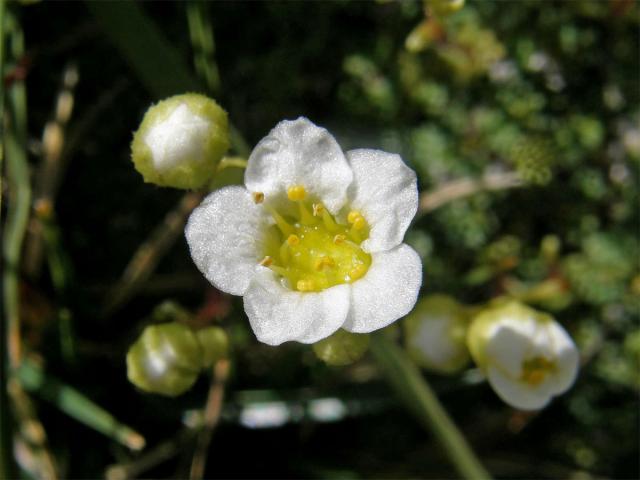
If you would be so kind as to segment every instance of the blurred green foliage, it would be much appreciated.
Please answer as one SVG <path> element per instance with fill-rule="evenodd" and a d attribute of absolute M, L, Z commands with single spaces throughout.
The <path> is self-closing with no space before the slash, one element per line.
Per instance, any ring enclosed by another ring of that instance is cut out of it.
<path fill-rule="evenodd" d="M 144 185 L 128 159 L 131 136 L 149 104 L 158 100 L 152 86 L 180 94 L 182 76 L 172 65 L 196 65 L 184 82 L 213 94 L 251 146 L 281 119 L 303 115 L 328 128 L 345 148 L 369 146 L 399 153 L 418 173 L 422 193 L 456 180 L 515 171 L 525 183 L 522 188 L 463 196 L 417 218 L 406 239 L 423 257 L 425 295 L 441 291 L 469 305 L 507 294 L 551 311 L 577 340 L 584 364 L 575 387 L 538 415 L 524 415 L 505 407 L 471 370 L 457 377 L 431 379 L 436 391 L 490 472 L 498 478 L 638 478 L 639 308 L 640 102 L 638 48 L 639 6 L 630 0 L 525 1 L 470 1 L 452 15 L 427 17 L 420 1 L 345 2 L 141 3 L 141 31 L 167 38 L 168 57 L 120 34 L 139 25 L 134 17 L 122 20 L 121 28 L 105 29 L 100 8 L 62 2 L 8 5 L 24 31 L 26 55 L 16 59 L 7 48 L 2 69 L 7 94 L 24 78 L 28 100 L 29 166 L 35 179 L 41 174 L 44 125 L 50 120 L 65 65 L 75 63 L 79 73 L 72 114 L 65 136 L 51 231 L 58 232 L 46 250 L 65 257 L 63 292 L 47 268 L 22 276 L 21 315 L 25 350 L 44 360 L 46 371 L 91 397 L 118 419 L 142 433 L 151 447 L 173 438 L 205 400 L 208 382 L 202 377 L 188 394 L 171 400 L 138 392 L 126 380 L 125 354 L 155 307 L 172 297 L 189 309 L 194 328 L 215 324 L 226 328 L 232 347 L 233 370 L 221 423 L 210 446 L 207 476 L 288 478 L 451 477 L 453 473 L 436 444 L 392 398 L 370 356 L 347 368 L 331 368 L 319 362 L 309 347 L 293 344 L 274 349 L 255 342 L 239 302 L 215 292 L 196 270 L 180 237 L 133 299 L 109 314 L 102 307 L 135 251 L 179 200 L 179 192 Z M 63 477 L 99 477 L 110 464 L 129 465 L 140 457 L 68 418 L 49 403 L 36 404 Z M 249 429 L 244 409 L 269 400 L 284 408 L 285 419 L 279 428 Z M 175 448 L 175 455 L 140 475 L 157 477 L 184 476 L 192 448 Z M 339 421 L 326 422 L 301 412 L 313 399 L 335 397 L 342 408 Z M 129 43 L 149 56 L 148 63 L 132 66 L 123 51 Z M 61 348 L 72 334 L 74 348 L 66 353 Z M 60 317 L 72 319 L 73 328 L 61 328 Z M 257 391 L 268 399 L 250 400 Z"/>

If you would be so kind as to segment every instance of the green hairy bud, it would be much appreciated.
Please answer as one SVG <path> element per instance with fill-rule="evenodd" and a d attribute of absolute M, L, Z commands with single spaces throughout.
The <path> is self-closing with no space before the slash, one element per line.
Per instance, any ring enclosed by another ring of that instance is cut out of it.
<path fill-rule="evenodd" d="M 183 189 L 196 189 L 205 186 L 215 174 L 217 165 L 229 148 L 229 131 L 227 114 L 214 100 L 199 94 L 190 93 L 170 97 L 150 107 L 134 137 L 132 144 L 132 157 L 136 170 L 142 174 L 145 182 Z"/>
<path fill-rule="evenodd" d="M 356 334 L 340 329 L 332 335 L 318 342 L 313 345 L 313 350 L 317 357 L 329 365 L 334 366 L 345 366 L 353 363 L 361 358 L 367 352 L 369 345 L 369 336 L 365 334 Z"/>

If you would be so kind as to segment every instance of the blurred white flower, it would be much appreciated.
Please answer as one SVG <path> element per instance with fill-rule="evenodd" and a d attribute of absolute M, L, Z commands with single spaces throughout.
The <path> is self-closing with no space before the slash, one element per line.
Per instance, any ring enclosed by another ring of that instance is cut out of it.
<path fill-rule="evenodd" d="M 305 118 L 281 122 L 256 146 L 249 159 L 245 175 L 245 187 L 229 186 L 211 193 L 191 215 L 185 232 L 194 262 L 211 283 L 224 292 L 244 296 L 244 307 L 257 339 L 273 346 L 291 340 L 307 343 L 317 342 L 341 328 L 356 333 L 366 333 L 386 326 L 409 312 L 415 303 L 421 283 L 421 262 L 415 251 L 401 241 L 417 209 L 418 199 L 416 176 L 397 155 L 375 150 L 355 150 L 343 153 L 333 136 Z"/>
<path fill-rule="evenodd" d="M 434 294 L 421 299 L 413 310 L 403 322 L 406 346 L 410 357 L 420 366 L 444 374 L 454 373 L 462 369 L 469 362 L 469 353 L 466 344 L 466 335 L 468 324 L 468 319 L 463 306 L 450 296 L 438 294 Z"/>
<path fill-rule="evenodd" d="M 473 358 L 485 374 L 494 390 L 506 403 L 523 410 L 533 410 L 545 407 L 553 397 L 563 393 L 569 389 L 574 382 L 578 372 L 579 356 L 576 346 L 565 330 L 550 316 L 516 302 L 510 302 L 483 311 L 473 319 L 467 338 L 469 348 Z"/>

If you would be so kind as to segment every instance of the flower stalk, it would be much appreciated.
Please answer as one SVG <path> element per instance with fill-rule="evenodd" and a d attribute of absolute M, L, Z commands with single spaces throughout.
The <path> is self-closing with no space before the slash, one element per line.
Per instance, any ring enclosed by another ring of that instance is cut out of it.
<path fill-rule="evenodd" d="M 393 343 L 384 332 L 376 332 L 371 335 L 371 350 L 384 375 L 396 392 L 409 408 L 425 427 L 432 431 L 461 477 L 471 480 L 482 480 L 491 478 L 489 474 L 484 468 L 461 433 L 440 403 L 432 389 L 422 376 L 419 371 L 398 346 Z"/>

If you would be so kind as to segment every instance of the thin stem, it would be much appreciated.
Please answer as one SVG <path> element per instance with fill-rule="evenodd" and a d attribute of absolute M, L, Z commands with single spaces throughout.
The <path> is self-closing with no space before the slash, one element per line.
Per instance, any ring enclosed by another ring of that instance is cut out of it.
<path fill-rule="evenodd" d="M 191 443 L 197 432 L 192 429 L 184 429 L 175 437 L 147 450 L 139 457 L 130 463 L 110 465 L 105 472 L 105 478 L 108 480 L 126 480 L 136 478 L 148 470 L 175 456 L 189 444 Z"/>
<path fill-rule="evenodd" d="M 377 362 L 388 381 L 408 407 L 424 426 L 433 432 L 461 477 L 471 480 L 483 480 L 491 478 L 477 458 L 464 437 L 442 406 L 434 393 L 417 368 L 407 357 L 401 349 L 381 331 L 371 335 L 371 350 Z"/>
<path fill-rule="evenodd" d="M 233 167 L 237 168 L 246 169 L 248 163 L 246 159 L 241 157 L 223 157 L 220 161 L 217 167 L 217 171 L 219 172 L 227 168 Z"/>
<path fill-rule="evenodd" d="M 11 443 L 10 418 L 9 414 L 7 384 L 9 368 L 8 364 L 7 347 L 7 341 L 4 320 L 0 324 L 0 478 L 10 478 L 12 474 Z M 5 79 L 5 18 L 6 4 L 5 0 L 0 0 L 0 79 Z M 4 158 L 5 148 L 3 136 L 0 136 L 0 192 L 3 191 L 4 171 Z M 0 94 L 0 120 L 4 126 L 5 118 L 4 106 L 5 102 L 5 97 L 4 92 Z M 0 193 L 0 209 L 2 206 L 2 199 L 3 195 Z"/>
<path fill-rule="evenodd" d="M 501 172 L 497 173 L 489 173 L 478 179 L 468 178 L 451 181 L 440 186 L 435 189 L 421 194 L 418 214 L 421 215 L 432 211 L 452 201 L 467 197 L 483 191 L 494 191 L 515 188 L 525 185 L 516 172 Z"/>
<path fill-rule="evenodd" d="M 205 409 L 204 418 L 204 427 L 199 436 L 191 467 L 190 476 L 190 480 L 199 480 L 203 478 L 205 470 L 208 448 L 215 428 L 218 424 L 223 405 L 225 383 L 228 377 L 230 364 L 228 360 L 224 359 L 217 362 L 214 367 L 213 376 Z"/>
<path fill-rule="evenodd" d="M 184 225 L 190 213 L 202 201 L 203 193 L 195 192 L 189 192 L 184 195 L 178 205 L 166 215 L 164 219 L 152 233 L 148 239 L 137 249 L 126 268 L 121 279 L 107 301 L 104 311 L 106 315 L 111 314 L 127 302 L 132 296 L 136 294 L 145 281 L 149 278 L 164 255 L 183 231 Z"/>

